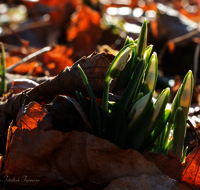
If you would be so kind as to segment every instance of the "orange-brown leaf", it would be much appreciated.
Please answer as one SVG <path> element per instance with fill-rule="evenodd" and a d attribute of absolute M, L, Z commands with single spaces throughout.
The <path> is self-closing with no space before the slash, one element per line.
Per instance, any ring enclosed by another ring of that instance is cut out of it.
<path fill-rule="evenodd" d="M 39 104 L 35 102 L 31 102 L 28 106 L 23 106 L 20 111 L 17 117 L 17 126 L 21 129 L 27 129 L 31 130 L 38 126 L 37 125 L 38 121 L 43 119 L 43 118 L 47 113 L 47 111 L 43 108 Z"/>
<path fill-rule="evenodd" d="M 182 181 L 197 187 L 200 188 L 200 156 L 200 145 L 199 145 L 187 156 L 185 164 L 184 163 L 183 170 L 181 180 Z"/>
<path fill-rule="evenodd" d="M 43 54 L 41 58 L 43 63 L 46 65 L 51 74 L 51 75 L 55 75 L 59 73 L 61 71 L 68 66 L 69 67 L 71 67 L 73 64 L 73 62 L 71 58 L 69 57 L 71 57 L 73 53 L 73 49 L 71 48 L 69 48 L 63 45 L 58 45 L 51 51 L 47 52 L 44 54 Z"/>
<path fill-rule="evenodd" d="M 26 74 L 30 71 L 32 71 L 35 67 L 37 63 L 38 62 L 33 61 L 28 63 L 23 63 L 15 68 L 12 72 L 14 73 L 21 74 Z M 16 56 L 8 56 L 8 58 L 7 56 L 5 60 L 6 62 L 6 67 L 8 67 L 20 61 L 21 59 L 20 57 Z M 36 70 L 37 73 L 42 73 L 43 71 L 41 67 L 38 67 Z"/>
<path fill-rule="evenodd" d="M 85 5 L 84 6 L 80 6 L 78 10 L 75 14 L 73 14 L 70 25 L 66 32 L 66 36 L 68 41 L 73 45 L 73 49 L 75 50 L 74 55 L 74 59 L 78 59 L 83 56 L 89 54 L 95 50 L 101 35 L 100 21 L 101 17 L 100 14 L 96 11 L 93 10 L 89 7 Z"/>

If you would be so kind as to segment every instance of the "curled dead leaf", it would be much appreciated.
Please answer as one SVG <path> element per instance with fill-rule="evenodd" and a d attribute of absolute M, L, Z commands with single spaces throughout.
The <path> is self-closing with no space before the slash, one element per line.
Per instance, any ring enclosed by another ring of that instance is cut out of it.
<path fill-rule="evenodd" d="M 199 169 L 200 165 L 200 145 L 198 145 L 187 157 L 184 165 L 183 168 L 181 179 L 181 181 L 185 182 L 196 187 L 200 188 L 200 173 Z"/>
<path fill-rule="evenodd" d="M 31 90 L 27 90 L 26 94 L 27 100 L 26 98 L 26 103 L 33 101 L 39 102 L 39 101 L 43 100 L 47 103 L 51 102 L 57 94 L 63 94 L 74 95 L 76 90 L 77 91 L 84 93 L 82 94 L 87 96 L 87 91 L 77 68 L 77 66 L 79 63 L 86 74 L 93 90 L 96 97 L 102 97 L 102 92 L 103 94 L 105 76 L 110 65 L 110 64 L 114 58 L 113 54 L 104 53 L 98 54 L 95 52 L 88 57 L 84 57 L 77 61 L 72 67 L 68 67 L 61 71 L 57 76 L 52 79 L 50 79 L 43 83 L 37 86 Z M 7 113 L 12 116 L 16 117 L 19 110 L 25 98 L 24 94 L 20 93 L 12 97 L 0 107 L 0 109 L 4 109 L 3 111 Z"/>
<path fill-rule="evenodd" d="M 60 95 L 59 95 L 49 104 L 44 107 L 48 110 L 49 114 L 51 117 L 53 125 L 54 128 L 63 132 L 70 132 L 74 130 L 82 132 L 83 131 L 93 134 L 93 131 L 91 126 L 82 108 L 78 102 L 74 99 L 66 96 Z"/>
<path fill-rule="evenodd" d="M 87 91 L 83 82 L 80 74 L 77 68 L 77 66 L 79 63 L 86 74 L 88 78 L 94 92 L 95 96 L 101 98 L 103 93 L 105 76 L 109 67 L 111 63 L 114 58 L 114 55 L 107 53 L 102 53 L 98 54 L 95 52 L 88 57 L 84 57 L 79 60 L 71 67 L 66 68 L 53 78 L 46 81 L 32 89 L 27 89 L 21 93 L 14 95 L 7 100 L 7 99 L 0 104 L 0 113 L 2 117 L 0 117 L 0 150 L 4 149 L 6 141 L 6 132 L 10 123 L 17 115 L 25 100 L 26 105 L 32 101 L 43 103 L 50 103 L 54 99 L 56 95 L 63 94 L 74 95 L 76 91 L 82 92 L 83 96 L 88 96 Z"/>
<path fill-rule="evenodd" d="M 38 123 L 33 119 L 29 120 L 24 127 L 20 128 L 21 123 L 26 119 L 26 113 L 31 114 L 32 106 L 37 103 L 31 103 L 29 107 L 25 110 L 21 110 L 24 114 L 20 117 L 18 117 L 18 127 L 14 132 L 4 168 L 5 175 L 12 179 L 15 177 L 20 179 L 17 183 L 9 183 L 10 190 L 16 188 L 25 189 L 43 189 L 68 188 L 75 185 L 85 189 L 101 189 L 107 186 L 110 181 L 119 178 L 127 176 L 140 176 L 143 174 L 161 175 L 161 171 L 151 162 L 147 161 L 141 154 L 133 150 L 121 150 L 120 148 L 106 140 L 98 138 L 85 132 L 80 132 L 74 131 L 66 133 L 56 130 L 52 128 L 51 119 L 47 117 L 45 109 L 41 108 L 37 108 L 42 111 L 42 121 L 37 117 Z M 24 180 L 23 176 L 26 176 L 27 181 L 22 181 Z M 34 113 L 33 115 L 38 115 L 40 110 L 38 114 Z"/>
<path fill-rule="evenodd" d="M 39 84 L 29 79 L 14 79 L 11 86 L 11 91 L 12 89 L 13 93 L 17 94 L 15 93 L 19 93 L 27 89 L 28 88 L 33 88 Z"/>

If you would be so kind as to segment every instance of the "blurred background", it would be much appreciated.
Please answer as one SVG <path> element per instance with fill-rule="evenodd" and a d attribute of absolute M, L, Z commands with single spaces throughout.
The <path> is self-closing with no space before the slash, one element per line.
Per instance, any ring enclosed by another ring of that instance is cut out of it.
<path fill-rule="evenodd" d="M 53 51 L 47 53 L 38 59 L 21 65 L 12 70 L 11 73 L 36 76 L 54 76 L 67 66 L 71 66 L 75 62 L 83 56 L 88 56 L 94 51 L 102 52 L 105 51 L 115 53 L 122 48 L 127 35 L 135 39 L 137 38 L 144 18 L 147 18 L 148 24 L 148 45 L 153 44 L 153 50 L 157 53 L 159 60 L 159 76 L 156 88 L 158 92 L 168 86 L 172 89 L 175 93 L 188 70 L 192 70 L 194 75 L 195 89 L 193 103 L 199 103 L 200 65 L 199 53 L 200 49 L 200 24 L 200 0 L 64 0 L 60 1 L 56 0 L 0 0 L 0 41 L 3 42 L 6 50 L 6 65 L 7 67 L 17 62 L 26 56 L 42 48 L 53 44 L 57 45 Z"/>

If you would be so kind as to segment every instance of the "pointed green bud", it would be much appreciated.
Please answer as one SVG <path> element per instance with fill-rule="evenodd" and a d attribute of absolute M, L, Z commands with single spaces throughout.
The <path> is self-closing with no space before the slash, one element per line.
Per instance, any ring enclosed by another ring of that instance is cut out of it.
<path fill-rule="evenodd" d="M 139 37 L 136 50 L 136 57 L 138 57 L 142 58 L 144 54 L 147 42 L 147 22 L 146 17 L 145 19 L 142 26 Z"/>
<path fill-rule="evenodd" d="M 152 97 L 152 91 L 150 91 L 150 92 L 137 101 L 133 106 L 128 116 L 129 119 L 131 119 L 131 121 L 128 126 L 129 128 L 132 124 L 132 123 L 136 121 L 137 120 L 138 120 L 143 116 L 147 109 L 150 104 Z"/>
<path fill-rule="evenodd" d="M 134 43 L 134 42 L 133 38 L 132 38 L 128 36 L 127 35 L 124 45 L 125 46 L 129 44 Z"/>
<path fill-rule="evenodd" d="M 149 61 L 149 60 L 153 47 L 153 45 L 149 45 L 145 50 L 144 57 L 144 61 L 145 59 L 146 65 Z"/>
<path fill-rule="evenodd" d="M 180 94 L 180 105 L 183 109 L 185 114 L 186 119 L 187 117 L 187 116 L 191 102 L 192 98 L 193 90 L 193 76 L 192 71 L 189 71 L 184 79 L 182 87 L 182 90 Z"/>
<path fill-rule="evenodd" d="M 151 57 L 149 63 L 149 64 L 146 71 L 145 81 L 146 81 L 149 87 L 149 90 L 154 91 L 155 89 L 156 84 L 157 80 L 158 72 L 158 63 L 157 54 L 154 52 Z"/>
<path fill-rule="evenodd" d="M 163 114 L 164 114 L 165 110 L 170 94 L 170 88 L 165 88 L 167 89 L 163 90 L 157 99 L 154 105 L 154 112 L 152 117 L 151 122 L 148 128 L 148 131 L 145 136 L 145 139 L 150 135 L 157 125 L 159 121 Z"/>
<path fill-rule="evenodd" d="M 160 118 L 160 113 L 163 114 L 160 112 L 164 111 L 169 98 L 170 92 L 170 88 L 166 88 L 166 89 L 162 91 L 162 92 L 156 101 L 154 107 L 154 113 L 152 118 L 152 122 L 154 122 L 159 116 Z"/>
<path fill-rule="evenodd" d="M 173 124 L 175 116 L 176 111 L 179 106 L 181 106 L 184 111 L 186 119 L 188 113 L 191 101 L 193 92 L 193 76 L 192 71 L 189 71 L 186 75 L 181 86 L 179 88 L 178 92 L 177 92 L 175 97 L 172 103 L 171 109 L 172 113 L 169 122 L 169 124 Z"/>
<path fill-rule="evenodd" d="M 130 59 L 132 55 L 132 49 L 137 45 L 133 44 L 129 44 L 129 45 L 123 47 L 120 51 L 116 56 L 116 57 L 113 61 L 113 66 L 111 68 L 110 72 L 110 76 L 112 79 L 116 78 L 119 74 L 125 67 L 127 63 Z"/>
<path fill-rule="evenodd" d="M 138 43 L 138 38 L 133 42 L 136 44 Z"/>

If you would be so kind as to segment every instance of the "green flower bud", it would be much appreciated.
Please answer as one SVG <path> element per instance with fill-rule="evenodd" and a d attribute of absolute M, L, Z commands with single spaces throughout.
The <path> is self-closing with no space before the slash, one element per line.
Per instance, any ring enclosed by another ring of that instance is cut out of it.
<path fill-rule="evenodd" d="M 112 69 L 111 70 L 110 77 L 114 79 L 115 78 L 119 75 L 119 74 L 125 67 L 127 63 L 130 59 L 132 55 L 132 50 L 135 45 L 131 44 L 133 45 L 130 45 L 124 49 L 125 48 L 121 49 L 124 51 L 120 51 L 118 54 Z"/>
<path fill-rule="evenodd" d="M 165 108 L 169 98 L 170 92 L 170 88 L 166 88 L 160 95 L 155 103 L 154 108 L 154 113 L 152 118 L 152 122 L 154 122 L 158 116 L 161 110 L 165 111 L 164 110 Z"/>
<path fill-rule="evenodd" d="M 153 48 L 153 45 L 149 45 L 145 50 L 144 57 L 145 62 L 146 60 L 146 65 L 148 63 L 150 56 L 151 53 Z"/>
<path fill-rule="evenodd" d="M 131 123 L 130 121 L 129 126 L 133 124 L 132 123 L 136 121 L 137 120 L 142 117 L 143 113 L 144 114 L 148 107 L 150 102 L 151 102 L 152 95 L 152 91 L 150 91 L 150 92 L 137 101 L 133 106 L 128 116 L 129 119 L 131 119 Z"/>
<path fill-rule="evenodd" d="M 146 17 L 145 19 L 142 26 L 138 40 L 136 50 L 136 57 L 138 57 L 142 58 L 144 54 L 147 42 L 147 22 Z"/>
<path fill-rule="evenodd" d="M 149 91 L 150 90 L 154 91 L 156 85 L 158 73 L 158 63 L 157 54 L 154 52 L 151 57 L 149 63 L 146 73 L 145 80 L 147 83 L 149 87 Z"/>
<path fill-rule="evenodd" d="M 189 71 L 184 80 L 181 93 L 180 94 L 180 105 L 183 109 L 185 114 L 185 116 L 187 116 L 189 109 L 192 97 L 193 91 L 193 76 L 192 71 Z"/>

